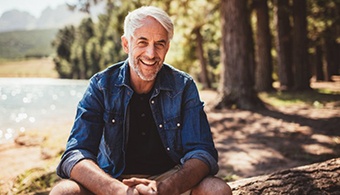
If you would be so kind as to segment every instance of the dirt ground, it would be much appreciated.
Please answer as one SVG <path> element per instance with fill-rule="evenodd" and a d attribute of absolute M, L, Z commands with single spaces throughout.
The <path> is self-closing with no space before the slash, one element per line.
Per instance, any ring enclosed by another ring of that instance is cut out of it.
<path fill-rule="evenodd" d="M 236 180 L 270 173 L 280 170 L 323 161 L 340 156 L 340 99 L 336 102 L 323 108 L 315 108 L 311 106 L 289 106 L 270 108 L 267 110 L 255 112 L 236 110 L 226 110 L 217 111 L 211 110 L 207 113 L 214 137 L 215 144 L 219 152 L 219 161 L 220 169 L 218 176 L 228 179 Z M 210 96 L 214 96 L 214 91 L 209 94 L 203 94 Z"/>
<path fill-rule="evenodd" d="M 317 108 L 312 106 L 284 106 L 256 112 L 237 110 L 222 110 L 216 111 L 209 108 L 216 98 L 216 92 L 210 91 L 203 91 L 201 94 L 202 99 L 206 102 L 207 115 L 211 126 L 215 143 L 219 153 L 219 161 L 220 169 L 218 176 L 230 180 L 237 180 L 248 177 L 261 175 L 288 168 L 319 162 L 338 157 L 340 156 L 340 100 L 332 103 L 321 108 Z M 19 174 L 29 169 L 43 166 L 47 163 L 46 152 L 42 146 L 39 146 L 39 139 L 35 143 L 19 145 L 14 143 L 0 146 L 0 188 L 0 192 L 7 192 L 13 185 L 13 179 Z M 340 92 L 340 86 L 338 82 L 331 85 Z M 68 132 L 70 124 L 64 124 L 65 129 L 63 131 Z M 51 138 L 55 132 L 51 131 Z"/>

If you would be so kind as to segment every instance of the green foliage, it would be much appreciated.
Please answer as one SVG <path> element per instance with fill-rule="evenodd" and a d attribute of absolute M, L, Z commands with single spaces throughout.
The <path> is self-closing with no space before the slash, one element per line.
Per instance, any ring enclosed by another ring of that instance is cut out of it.
<path fill-rule="evenodd" d="M 36 168 L 28 170 L 26 172 L 18 176 L 12 190 L 13 194 L 30 194 L 34 192 L 34 194 L 48 194 L 47 190 L 52 188 L 51 187 L 60 179 L 53 170 L 53 172 L 52 172 L 42 168 Z"/>
<path fill-rule="evenodd" d="M 52 43 L 53 46 L 56 50 L 57 55 L 54 59 L 54 61 L 56 65 L 56 69 L 59 74 L 61 78 L 71 78 L 72 72 L 72 67 L 70 63 L 69 63 L 71 59 L 71 47 L 75 39 L 75 28 L 72 26 L 68 27 L 64 27 L 66 28 L 59 30 L 55 39 Z"/>
<path fill-rule="evenodd" d="M 339 28 L 340 16 L 340 0 L 309 0 L 308 3 L 308 35 L 310 39 L 315 44 L 320 44 L 319 42 L 322 38 L 326 37 L 330 37 L 332 39 L 337 39 L 339 36 L 339 34 L 330 34 L 329 32 L 338 28 Z"/>
<path fill-rule="evenodd" d="M 36 57 L 49 56 L 53 53 L 53 49 L 51 45 L 51 41 L 55 36 L 57 32 L 57 29 L 49 29 L 45 30 L 20 31 L 4 32 L 0 33 L 0 58 L 5 59 L 13 59 L 29 57 Z"/>
<path fill-rule="evenodd" d="M 123 53 L 121 46 L 120 38 L 123 32 L 123 19 L 129 10 L 120 7 L 111 5 L 114 4 L 109 2 L 107 8 L 110 14 L 100 15 L 98 23 L 93 23 L 91 18 L 84 19 L 78 28 L 71 27 L 67 27 L 59 31 L 57 36 L 53 43 L 54 47 L 56 48 L 57 54 L 54 60 L 55 61 L 57 70 L 62 78 L 88 79 L 97 72 L 105 68 L 111 64 L 126 59 L 126 54 Z"/>
<path fill-rule="evenodd" d="M 75 29 L 74 40 L 72 44 L 65 44 L 61 41 L 67 37 L 72 35 L 65 33 L 66 29 L 60 31 L 53 44 L 57 50 L 57 55 L 55 59 L 57 69 L 61 77 L 72 78 L 88 78 L 98 71 L 104 69 L 110 64 L 126 59 L 126 54 L 122 51 L 120 38 L 123 33 L 123 21 L 128 12 L 143 5 L 153 5 L 161 7 L 166 10 L 173 19 L 176 27 L 175 37 L 166 61 L 178 68 L 199 75 L 197 55 L 195 51 L 196 47 L 195 35 L 192 30 L 199 28 L 204 38 L 205 38 L 203 47 L 206 52 L 205 57 L 211 71 L 213 78 L 217 78 L 215 69 L 219 63 L 219 43 L 220 38 L 219 25 L 219 14 L 218 9 L 219 1 L 203 1 L 199 0 L 191 1 L 159 1 L 143 0 L 137 1 L 129 0 L 120 2 L 108 1 L 106 8 L 108 14 L 103 14 L 98 17 L 98 22 L 94 24 L 90 19 L 84 20 L 79 27 Z M 64 49 L 71 54 L 66 57 L 62 53 L 58 48 Z M 60 47 L 64 45 L 68 45 L 68 48 Z M 199 5 L 200 11 L 196 10 Z"/>
<path fill-rule="evenodd" d="M 215 74 L 219 64 L 220 60 L 219 52 L 221 35 L 220 28 L 220 16 L 219 9 L 220 1 L 218 0 L 209 1 L 205 0 L 195 0 L 191 1 L 171 1 L 169 13 L 173 19 L 175 27 L 175 35 L 167 61 L 176 67 L 187 72 L 190 72 L 195 78 L 201 73 L 199 66 L 198 55 L 196 51 L 198 43 L 194 31 L 198 29 L 203 38 L 203 43 L 204 57 L 208 66 L 208 69 L 211 75 L 212 82 L 216 82 L 217 75 Z"/>

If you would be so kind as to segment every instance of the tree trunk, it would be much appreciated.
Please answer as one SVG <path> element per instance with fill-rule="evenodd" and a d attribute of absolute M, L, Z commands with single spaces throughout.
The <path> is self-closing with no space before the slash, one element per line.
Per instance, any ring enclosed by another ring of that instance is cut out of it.
<path fill-rule="evenodd" d="M 326 80 L 329 81 L 333 81 L 332 78 L 333 75 L 339 74 L 337 68 L 338 70 L 339 65 L 339 61 L 337 61 L 337 57 L 339 57 L 340 53 L 338 49 L 338 45 L 335 39 L 334 41 L 332 36 L 334 36 L 331 31 L 333 30 L 329 29 L 327 30 L 326 31 L 326 35 L 324 38 L 324 49 L 326 65 L 326 72 L 327 72 L 326 76 Z"/>
<path fill-rule="evenodd" d="M 255 88 L 258 92 L 267 91 L 273 91 L 272 82 L 273 82 L 272 75 L 272 70 L 273 70 L 272 66 L 271 45 L 271 36 L 269 26 L 269 18 L 267 0 L 255 0 L 254 3 L 257 18 L 256 39 L 256 57 L 257 61 L 256 65 L 255 84 Z"/>
<path fill-rule="evenodd" d="M 248 54 L 251 52 L 249 36 L 250 25 L 249 22 L 247 6 L 247 0 L 222 0 L 221 9 L 222 36 L 221 59 L 222 64 L 221 77 L 221 82 L 219 90 L 220 98 L 215 108 L 219 109 L 225 107 L 229 108 L 235 106 L 241 109 L 247 109 L 249 110 L 258 108 L 263 106 L 254 89 L 254 82 L 252 78 L 251 67 L 251 59 Z"/>
<path fill-rule="evenodd" d="M 316 46 L 315 58 L 315 62 L 316 80 L 319 81 L 323 81 L 325 80 L 323 67 L 322 52 L 322 47 L 319 45 Z"/>
<path fill-rule="evenodd" d="M 273 174 L 244 179 L 237 181 L 229 183 L 232 189 L 233 195 L 238 195 L 245 194 L 250 195 L 273 194 L 305 195 L 318 195 L 323 194 L 332 195 L 339 194 L 340 184 L 340 158 L 336 158 L 320 163 L 316 163 L 311 165 L 294 168 L 273 173 Z"/>
<path fill-rule="evenodd" d="M 276 45 L 278 56 L 278 74 L 280 85 L 280 90 L 288 90 L 292 88 L 293 84 L 292 60 L 292 55 L 291 32 L 291 27 L 289 19 L 289 11 L 290 9 L 289 4 L 289 0 L 274 0 L 275 4 L 275 12 L 274 17 L 276 25 L 277 31 L 276 41 Z"/>
<path fill-rule="evenodd" d="M 294 90 L 305 90 L 310 89 L 310 68 L 308 62 L 308 53 L 307 48 L 308 50 L 307 29 L 306 11 L 307 7 L 306 0 L 293 0 L 293 19 L 294 23 L 293 30 L 293 56 L 294 78 Z"/>
<path fill-rule="evenodd" d="M 203 38 L 200 31 L 201 27 L 197 27 L 195 28 L 194 28 L 193 32 L 196 36 L 196 44 L 197 42 L 196 49 L 196 53 L 200 63 L 201 73 L 200 71 L 200 76 L 201 84 L 203 85 L 203 89 L 210 89 L 211 87 L 211 83 L 208 74 L 206 60 L 204 56 L 203 42 Z"/>

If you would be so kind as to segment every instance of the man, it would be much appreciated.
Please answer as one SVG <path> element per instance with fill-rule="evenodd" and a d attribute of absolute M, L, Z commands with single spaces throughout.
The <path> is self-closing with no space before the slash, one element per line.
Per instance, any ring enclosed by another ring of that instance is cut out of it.
<path fill-rule="evenodd" d="M 165 195 L 190 194 L 231 194 L 230 188 L 222 179 L 212 176 L 218 172 L 217 157 L 217 152 L 214 146 L 210 129 L 195 83 L 189 75 L 163 63 L 170 46 L 170 41 L 173 35 L 173 25 L 168 15 L 163 11 L 157 8 L 149 6 L 140 8 L 128 14 L 124 23 L 124 34 L 122 38 L 122 46 L 128 57 L 127 61 L 118 63 L 92 77 L 88 88 L 78 106 L 76 118 L 68 141 L 66 150 L 57 169 L 58 175 L 65 179 L 58 183 L 52 190 L 50 194 L 115 194 L 119 195 L 158 194 Z"/>

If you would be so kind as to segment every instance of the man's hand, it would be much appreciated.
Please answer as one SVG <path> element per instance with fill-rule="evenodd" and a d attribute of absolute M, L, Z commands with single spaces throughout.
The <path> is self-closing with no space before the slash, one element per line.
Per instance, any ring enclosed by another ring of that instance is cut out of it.
<path fill-rule="evenodd" d="M 144 179 L 140 178 L 133 178 L 135 177 L 129 179 L 125 179 L 122 181 L 123 183 L 131 188 L 134 187 L 140 194 L 145 195 L 153 195 L 158 194 L 157 189 L 157 182 L 153 180 Z"/>
<path fill-rule="evenodd" d="M 198 159 L 190 159 L 185 162 L 181 169 L 176 172 L 166 179 L 162 181 L 157 183 L 156 181 L 152 180 L 137 178 L 132 178 L 121 181 L 126 185 L 130 187 L 134 187 L 142 195 L 178 195 L 192 188 L 199 183 L 202 179 L 208 175 L 209 171 L 209 167 L 205 163 Z"/>
<path fill-rule="evenodd" d="M 139 178 L 131 178 L 129 179 L 125 179 L 122 181 L 123 183 L 131 188 L 133 187 L 142 195 L 156 195 L 154 194 L 161 195 L 178 195 L 180 194 L 175 187 L 176 186 L 169 184 L 171 183 L 162 183 L 164 182 L 157 183 L 156 181 L 152 180 L 145 179 Z"/>
<path fill-rule="evenodd" d="M 122 194 L 131 195 L 141 195 L 135 187 L 132 187 L 126 186 L 125 190 L 123 187 L 122 191 L 119 191 L 119 190 L 114 193 L 116 194 L 120 194 L 124 195 Z"/>

